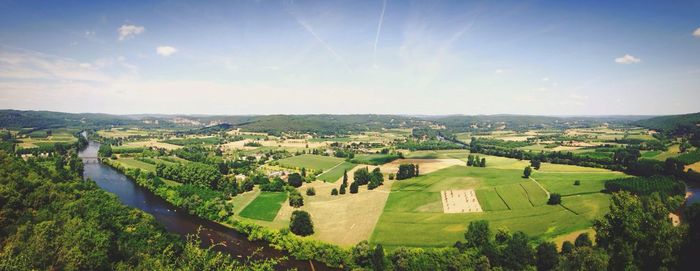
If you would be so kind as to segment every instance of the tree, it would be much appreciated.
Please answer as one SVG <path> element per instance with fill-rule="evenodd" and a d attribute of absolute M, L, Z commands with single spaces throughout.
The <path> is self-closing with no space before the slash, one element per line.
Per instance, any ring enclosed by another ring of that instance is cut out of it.
<path fill-rule="evenodd" d="M 568 253 L 562 255 L 559 266 L 560 270 L 574 270 L 589 271 L 608 270 L 608 257 L 603 251 L 597 250 L 590 247 L 581 247 L 573 249 Z"/>
<path fill-rule="evenodd" d="M 313 227 L 313 223 L 310 216 L 308 212 L 299 210 L 292 211 L 290 222 L 290 226 L 289 227 L 291 232 L 297 235 L 306 236 L 310 235 L 314 233 Z"/>
<path fill-rule="evenodd" d="M 574 247 L 573 243 L 567 240 L 562 243 L 561 254 L 568 254 L 572 252 L 574 248 Z"/>
<path fill-rule="evenodd" d="M 98 150 L 98 156 L 103 157 L 111 157 L 113 153 L 112 149 L 110 144 L 101 144 Z"/>
<path fill-rule="evenodd" d="M 557 252 L 557 249 L 555 244 L 551 242 L 542 242 L 537 246 L 536 251 L 536 266 L 538 271 L 553 270 L 557 265 L 559 260 L 559 256 Z"/>
<path fill-rule="evenodd" d="M 347 170 L 344 170 L 343 178 L 342 183 L 343 184 L 347 185 L 348 183 L 348 181 Z"/>
<path fill-rule="evenodd" d="M 531 165 L 534 169 L 539 170 L 541 166 L 541 161 L 538 159 L 532 159 L 531 161 Z"/>
<path fill-rule="evenodd" d="M 316 194 L 315 189 L 316 188 L 311 187 L 309 188 L 307 188 L 306 193 L 307 196 L 314 196 Z"/>
<path fill-rule="evenodd" d="M 306 170 L 303 166 L 301 170 L 301 175 L 302 177 L 306 177 Z"/>
<path fill-rule="evenodd" d="M 361 267 L 370 267 L 372 264 L 372 260 L 373 252 L 371 247 L 368 241 L 364 240 L 355 245 L 352 249 L 352 257 L 357 265 Z"/>
<path fill-rule="evenodd" d="M 474 156 L 470 154 L 469 156 L 468 154 L 467 165 L 468 166 L 473 166 L 474 164 Z"/>
<path fill-rule="evenodd" d="M 478 220 L 470 222 L 470 223 L 466 232 L 465 233 L 465 237 L 468 247 L 482 248 L 490 242 L 490 235 L 489 222 L 485 220 Z"/>
<path fill-rule="evenodd" d="M 529 239 L 525 233 L 519 231 L 514 233 L 509 241 L 503 251 L 503 265 L 506 269 L 517 270 L 523 270 L 525 267 L 534 263 L 534 253 L 532 249 L 528 243 Z"/>
<path fill-rule="evenodd" d="M 479 164 L 479 167 L 486 167 L 486 159 L 484 158 L 482 158 Z"/>
<path fill-rule="evenodd" d="M 354 178 L 354 183 L 356 183 L 359 185 L 365 185 L 369 183 L 371 177 L 367 167 L 356 170 L 354 173 L 353 180 Z"/>
<path fill-rule="evenodd" d="M 529 178 L 532 172 L 532 168 L 529 166 L 528 166 L 524 168 L 523 177 L 524 178 Z"/>
<path fill-rule="evenodd" d="M 351 183 L 350 188 L 350 193 L 353 194 L 354 194 L 358 193 L 359 186 L 357 182 L 355 181 Z"/>
<path fill-rule="evenodd" d="M 639 197 L 623 191 L 618 193 L 614 193 L 611 199 L 610 212 L 601 219 L 597 219 L 594 223 L 597 245 L 606 250 L 610 258 L 609 263 L 610 270 L 620 270 L 635 267 L 641 270 L 676 269 L 681 246 L 684 238 L 684 227 L 674 227 L 668 217 L 668 213 L 670 212 L 657 193 L 650 196 Z"/>
<path fill-rule="evenodd" d="M 370 175 L 370 180 L 368 185 L 368 189 L 371 190 L 379 186 L 383 185 L 384 178 L 382 173 L 381 172 L 379 167 L 378 167 L 374 169 Z"/>
<path fill-rule="evenodd" d="M 415 164 L 401 164 L 396 175 L 396 180 L 400 180 L 407 179 L 413 177 L 417 175 L 416 173 L 418 173 L 416 169 L 417 169 Z"/>
<path fill-rule="evenodd" d="M 300 174 L 296 173 L 293 173 L 288 176 L 288 181 L 287 179 L 288 184 L 292 186 L 297 188 L 301 186 L 303 182 L 302 177 Z"/>
<path fill-rule="evenodd" d="M 561 195 L 557 193 L 551 193 L 549 198 L 547 204 L 552 205 L 556 205 L 561 203 Z"/>
<path fill-rule="evenodd" d="M 338 190 L 337 188 L 333 188 L 331 192 L 331 195 L 334 196 L 338 195 Z"/>
<path fill-rule="evenodd" d="M 593 245 L 588 233 L 586 232 L 579 234 L 575 240 L 574 245 L 575 243 L 575 247 L 582 247 L 587 246 L 585 247 L 590 247 Z"/>
<path fill-rule="evenodd" d="M 347 185 L 345 184 L 341 184 L 339 192 L 341 194 L 346 194 L 346 189 Z"/>
<path fill-rule="evenodd" d="M 384 250 L 381 244 L 377 244 L 372 255 L 372 259 L 371 260 L 373 269 L 376 271 L 382 271 L 386 269 L 385 259 L 385 255 Z"/>
<path fill-rule="evenodd" d="M 296 189 L 290 188 L 289 191 L 289 205 L 295 208 L 299 208 L 299 207 L 303 206 L 304 202 L 303 197 Z"/>

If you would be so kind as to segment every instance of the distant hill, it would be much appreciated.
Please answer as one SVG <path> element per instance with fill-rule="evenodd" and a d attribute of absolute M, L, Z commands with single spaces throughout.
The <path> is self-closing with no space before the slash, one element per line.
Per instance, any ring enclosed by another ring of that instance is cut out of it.
<path fill-rule="evenodd" d="M 698 124 L 700 124 L 700 112 L 688 114 L 662 116 L 636 121 L 634 124 L 650 129 L 657 130 L 665 133 L 674 134 L 685 134 L 699 129 Z"/>

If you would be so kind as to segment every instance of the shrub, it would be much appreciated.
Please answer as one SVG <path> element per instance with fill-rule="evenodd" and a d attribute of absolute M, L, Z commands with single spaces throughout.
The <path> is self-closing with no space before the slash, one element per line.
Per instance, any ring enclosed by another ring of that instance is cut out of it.
<path fill-rule="evenodd" d="M 561 195 L 557 193 L 551 193 L 548 201 L 547 204 L 552 205 L 556 205 L 561 203 Z"/>
<path fill-rule="evenodd" d="M 580 180 L 575 180 L 574 185 L 579 186 L 580 184 Z"/>
<path fill-rule="evenodd" d="M 304 212 L 306 211 L 294 210 L 291 216 L 289 229 L 293 233 L 302 236 L 306 236 L 310 235 L 314 233 L 313 227 L 313 223 L 309 214 L 310 213 Z"/>
<path fill-rule="evenodd" d="M 393 173 L 389 173 L 388 177 L 390 181 L 391 180 L 394 180 L 395 178 L 395 174 Z"/>
<path fill-rule="evenodd" d="M 290 189 L 289 192 L 289 205 L 296 208 L 302 207 L 304 203 L 303 199 L 303 196 L 295 189 Z"/>
<path fill-rule="evenodd" d="M 306 193 L 307 196 L 314 196 L 316 193 L 314 188 L 307 188 Z"/>
<path fill-rule="evenodd" d="M 331 192 L 331 195 L 334 196 L 338 195 L 338 189 L 334 188 L 333 188 Z"/>

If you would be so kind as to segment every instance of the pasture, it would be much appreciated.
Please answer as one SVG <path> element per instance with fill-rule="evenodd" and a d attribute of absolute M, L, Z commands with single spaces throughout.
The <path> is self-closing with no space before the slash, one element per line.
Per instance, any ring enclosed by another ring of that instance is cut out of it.
<path fill-rule="evenodd" d="M 260 192 L 258 196 L 243 209 L 239 214 L 240 216 L 253 219 L 267 221 L 273 221 L 277 215 L 281 207 L 283 202 L 287 201 L 287 192 Z"/>
<path fill-rule="evenodd" d="M 493 159 L 493 166 L 488 166 L 489 156 L 484 156 L 487 160 L 487 168 L 468 167 L 459 165 L 445 168 L 414 178 L 395 182 L 388 198 L 383 212 L 373 232 L 371 242 L 381 244 L 391 249 L 400 246 L 430 247 L 451 246 L 455 242 L 464 239 L 463 234 L 470 221 L 482 219 L 488 220 L 493 228 L 505 227 L 513 231 L 522 231 L 536 239 L 550 239 L 576 231 L 588 229 L 592 224 L 592 219 L 600 216 L 606 212 L 609 204 L 609 195 L 598 193 L 604 186 L 604 180 L 625 175 L 602 170 L 570 166 L 543 164 L 542 169 L 532 176 L 545 179 L 541 186 L 553 188 L 549 192 L 568 193 L 562 200 L 562 205 L 547 205 L 548 192 L 532 179 L 522 178 L 522 161 L 507 158 Z M 464 190 L 473 189 L 483 212 L 443 213 L 441 190 Z M 581 185 L 574 187 L 573 182 L 577 179 L 581 181 Z"/>

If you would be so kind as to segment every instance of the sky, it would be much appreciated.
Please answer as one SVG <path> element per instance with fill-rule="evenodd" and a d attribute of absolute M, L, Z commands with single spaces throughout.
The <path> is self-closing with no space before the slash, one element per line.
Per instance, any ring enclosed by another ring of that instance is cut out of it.
<path fill-rule="evenodd" d="M 362 113 L 439 115 L 452 114 L 608 115 L 652 115 L 700 112 L 700 1 L 288 1 L 0 1 L 0 109 L 42 110 L 123 114 L 153 113 L 174 114 L 358 114 Z"/>

